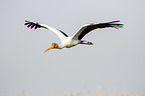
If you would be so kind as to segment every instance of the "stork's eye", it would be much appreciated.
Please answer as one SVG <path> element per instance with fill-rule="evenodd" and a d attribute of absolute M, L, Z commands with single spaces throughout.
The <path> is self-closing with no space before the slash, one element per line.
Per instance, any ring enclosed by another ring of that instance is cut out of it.
<path fill-rule="evenodd" d="M 54 46 L 56 49 L 57 45 L 57 44 L 55 44 Z"/>
<path fill-rule="evenodd" d="M 51 44 L 54 46 L 55 49 L 57 46 L 57 44 L 55 43 Z"/>

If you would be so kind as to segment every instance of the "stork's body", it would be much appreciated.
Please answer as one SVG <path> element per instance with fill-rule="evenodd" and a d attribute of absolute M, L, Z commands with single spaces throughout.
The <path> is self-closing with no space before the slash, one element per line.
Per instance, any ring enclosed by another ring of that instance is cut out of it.
<path fill-rule="evenodd" d="M 66 37 L 62 38 L 62 40 L 60 46 L 61 47 L 62 47 L 65 48 L 63 47 L 69 48 L 76 45 L 76 43 L 77 45 L 79 41 L 77 40 L 72 40 L 72 37 Z"/>
<path fill-rule="evenodd" d="M 88 33 L 95 29 L 100 28 L 105 28 L 110 27 L 118 29 L 118 28 L 122 28 L 123 24 L 115 23 L 120 21 L 114 21 L 105 23 L 89 24 L 82 26 L 81 29 L 72 36 L 70 37 L 65 33 L 62 31 L 58 29 L 54 28 L 53 27 L 42 24 L 32 22 L 26 21 L 25 25 L 29 25 L 26 27 L 31 27 L 31 30 L 34 26 L 34 29 L 41 28 L 43 28 L 48 29 L 52 31 L 60 38 L 61 42 L 61 44 L 59 45 L 56 43 L 52 43 L 52 44 L 49 48 L 44 51 L 44 53 L 49 50 L 54 48 L 61 49 L 65 47 L 68 48 L 70 48 L 79 44 L 93 45 L 93 43 L 82 40 L 83 37 Z"/>

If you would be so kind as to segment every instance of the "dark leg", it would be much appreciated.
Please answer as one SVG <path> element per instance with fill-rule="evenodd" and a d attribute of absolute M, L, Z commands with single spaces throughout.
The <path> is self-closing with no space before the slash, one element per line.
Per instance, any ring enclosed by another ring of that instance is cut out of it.
<path fill-rule="evenodd" d="M 80 41 L 79 44 L 84 44 L 89 45 L 93 45 L 93 43 L 91 42 L 84 41 Z"/>

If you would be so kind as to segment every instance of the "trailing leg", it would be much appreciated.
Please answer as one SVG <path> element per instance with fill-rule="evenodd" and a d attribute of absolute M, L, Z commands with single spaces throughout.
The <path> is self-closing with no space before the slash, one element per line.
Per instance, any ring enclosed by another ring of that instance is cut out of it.
<path fill-rule="evenodd" d="M 80 41 L 79 44 L 84 44 L 89 45 L 93 45 L 93 43 L 92 42 L 84 41 Z"/>

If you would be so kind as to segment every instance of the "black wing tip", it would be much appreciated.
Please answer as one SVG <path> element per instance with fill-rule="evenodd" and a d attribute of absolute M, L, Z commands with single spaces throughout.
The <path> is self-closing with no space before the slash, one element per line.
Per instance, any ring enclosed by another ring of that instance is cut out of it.
<path fill-rule="evenodd" d="M 114 20 L 109 23 L 120 22 L 120 20 L 119 20 Z"/>
<path fill-rule="evenodd" d="M 25 24 L 23 25 L 26 25 L 29 29 L 29 26 L 31 30 L 32 29 L 34 28 L 36 31 L 37 28 L 41 28 L 42 27 L 39 23 L 35 22 L 30 22 L 32 21 L 25 20 Z"/>
<path fill-rule="evenodd" d="M 25 22 L 30 22 L 27 20 L 25 20 Z"/>
<path fill-rule="evenodd" d="M 109 27 L 117 28 L 115 29 L 123 28 L 124 24 L 120 23 L 119 24 L 120 20 L 116 20 L 114 21 L 109 22 L 107 23 L 111 26 Z"/>

